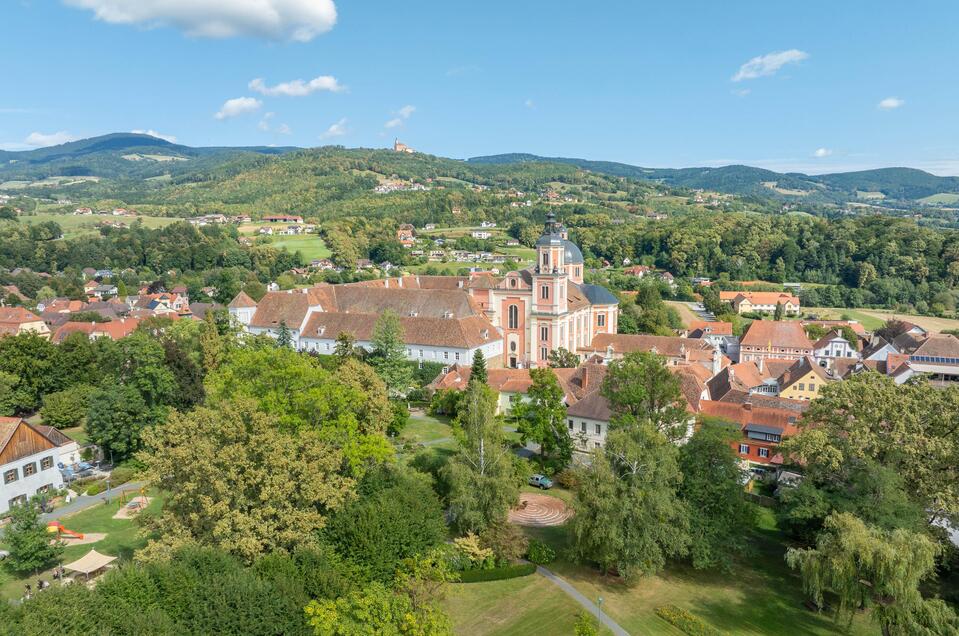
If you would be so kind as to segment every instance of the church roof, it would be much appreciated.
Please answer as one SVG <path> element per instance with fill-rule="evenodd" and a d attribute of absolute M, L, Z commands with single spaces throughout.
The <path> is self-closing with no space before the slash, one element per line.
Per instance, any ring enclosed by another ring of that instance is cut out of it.
<path fill-rule="evenodd" d="M 618 299 L 608 290 L 604 287 L 598 285 L 586 284 L 580 284 L 579 287 L 592 305 L 614 305 L 618 304 Z"/>

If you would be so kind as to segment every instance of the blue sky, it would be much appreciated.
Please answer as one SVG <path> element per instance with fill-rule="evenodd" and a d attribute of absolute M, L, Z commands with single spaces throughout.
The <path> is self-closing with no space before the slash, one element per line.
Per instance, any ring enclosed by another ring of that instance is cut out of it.
<path fill-rule="evenodd" d="M 189 145 L 387 146 L 395 136 L 424 152 L 460 158 L 506 152 L 582 157 L 661 167 L 746 163 L 774 169 L 822 172 L 899 165 L 959 176 L 959 2 L 841 1 L 824 2 L 602 1 L 592 3 L 531 0 L 466 2 L 451 0 L 363 1 L 287 0 L 6 0 L 0 10 L 0 148 L 20 149 L 116 131 L 149 130 Z"/>

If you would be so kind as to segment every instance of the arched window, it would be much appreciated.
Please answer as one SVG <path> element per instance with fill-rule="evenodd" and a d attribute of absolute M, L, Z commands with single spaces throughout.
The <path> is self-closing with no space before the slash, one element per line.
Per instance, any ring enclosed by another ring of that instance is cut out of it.
<path fill-rule="evenodd" d="M 508 308 L 508 329 L 518 329 L 518 309 L 516 305 L 510 305 Z"/>
<path fill-rule="evenodd" d="M 547 252 L 544 251 L 542 254 L 542 265 L 544 266 L 548 266 L 549 257 Z"/>

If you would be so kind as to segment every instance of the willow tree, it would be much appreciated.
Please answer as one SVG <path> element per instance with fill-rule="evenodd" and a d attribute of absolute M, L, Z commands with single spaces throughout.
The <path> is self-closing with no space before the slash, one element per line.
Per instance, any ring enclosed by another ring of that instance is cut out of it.
<path fill-rule="evenodd" d="M 925 535 L 900 529 L 888 531 L 868 526 L 849 513 L 835 513 L 827 517 L 814 549 L 788 549 L 786 557 L 789 566 L 800 571 L 805 591 L 817 605 L 822 606 L 826 592 L 835 595 L 835 618 L 850 625 L 857 610 L 868 608 L 885 636 L 921 634 L 959 635 L 959 619 L 951 608 L 938 599 L 924 599 L 919 590 L 920 583 L 934 574 L 936 558 L 941 548 Z"/>

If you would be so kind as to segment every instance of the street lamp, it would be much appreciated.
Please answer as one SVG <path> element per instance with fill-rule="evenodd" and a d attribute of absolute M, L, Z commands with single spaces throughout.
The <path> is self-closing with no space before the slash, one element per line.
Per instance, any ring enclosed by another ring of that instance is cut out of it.
<path fill-rule="evenodd" d="M 599 616 L 598 616 L 600 624 L 600 630 L 602 627 L 602 622 L 603 624 L 602 615 L 602 611 L 603 597 L 599 596 L 601 597 L 598 597 L 598 608 Z"/>

